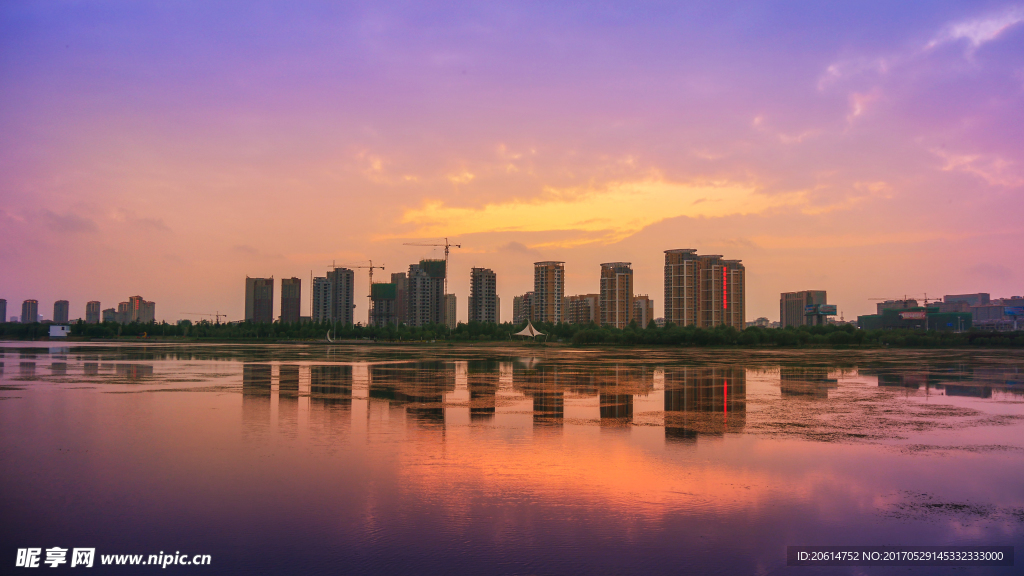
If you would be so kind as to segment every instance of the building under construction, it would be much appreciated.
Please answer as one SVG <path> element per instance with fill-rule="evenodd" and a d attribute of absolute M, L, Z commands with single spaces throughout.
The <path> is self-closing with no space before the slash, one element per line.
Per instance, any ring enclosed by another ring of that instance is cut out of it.
<path fill-rule="evenodd" d="M 394 283 L 373 283 L 371 287 L 369 319 L 369 325 L 374 326 L 379 326 L 396 325 L 399 323 L 398 316 L 398 305 L 397 288 Z"/>
<path fill-rule="evenodd" d="M 444 295 L 444 286 L 446 267 L 445 259 L 427 259 L 409 266 L 407 296 L 408 324 L 415 327 L 433 324 L 443 324 L 445 320 Z"/>

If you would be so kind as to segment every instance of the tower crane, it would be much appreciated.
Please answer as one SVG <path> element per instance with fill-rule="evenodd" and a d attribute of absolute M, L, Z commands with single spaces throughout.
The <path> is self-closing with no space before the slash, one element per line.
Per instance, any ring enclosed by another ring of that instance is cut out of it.
<path fill-rule="evenodd" d="M 929 298 L 926 292 L 922 294 L 918 294 L 904 295 L 902 299 L 905 300 L 912 298 L 916 300 L 918 297 L 922 297 L 922 299 L 926 307 L 927 307 L 929 301 L 937 301 L 941 299 L 937 298 Z M 897 298 L 869 298 L 869 300 L 887 301 L 890 300 L 900 300 Z"/>
<path fill-rule="evenodd" d="M 369 281 L 369 286 L 368 299 L 369 297 L 371 306 L 368 306 L 368 324 L 369 326 L 372 306 L 372 278 L 374 269 L 385 270 L 385 266 L 383 264 L 378 266 L 374 265 L 372 260 L 369 260 L 369 265 L 349 265 L 344 267 L 354 268 L 368 269 Z M 338 266 L 331 265 L 336 268 Z"/>
<path fill-rule="evenodd" d="M 403 243 L 403 245 L 414 246 L 444 247 L 445 261 L 444 292 L 444 294 L 448 294 L 447 285 L 448 262 L 450 247 L 461 248 L 461 244 L 451 244 L 446 236 L 443 244 L 437 243 Z"/>
<path fill-rule="evenodd" d="M 215 317 L 216 324 L 220 324 L 220 317 L 224 317 L 226 320 L 227 314 L 220 314 L 218 310 L 215 314 L 203 313 L 180 313 L 178 314 L 185 315 L 200 316 Z"/>

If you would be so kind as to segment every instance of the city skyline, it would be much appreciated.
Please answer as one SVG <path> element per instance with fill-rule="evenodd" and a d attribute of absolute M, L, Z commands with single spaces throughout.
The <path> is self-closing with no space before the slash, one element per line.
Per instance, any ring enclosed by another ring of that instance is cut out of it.
<path fill-rule="evenodd" d="M 775 316 L 780 292 L 821 288 L 848 318 L 873 312 L 875 298 L 984 292 L 1006 296 L 1021 294 L 1024 271 L 1013 246 L 1024 244 L 1024 148 L 1019 128 L 1024 112 L 1024 5 L 1020 2 L 756 6 L 722 3 L 711 6 L 618 3 L 569 7 L 499 3 L 437 9 L 382 3 L 283 10 L 237 4 L 155 6 L 114 2 L 108 11 L 82 4 L 7 3 L 0 8 L 5 86 L 0 103 L 0 234 L 5 244 L 0 287 L 11 317 L 16 302 L 69 300 L 71 318 L 85 317 L 86 301 L 119 302 L 126 290 L 161 302 L 160 318 L 173 322 L 185 311 L 244 316 L 237 285 L 244 275 L 305 278 L 332 260 L 393 262 L 396 270 L 443 252 L 402 246 L 447 236 L 463 244 L 450 258 L 449 278 L 467 278 L 472 267 L 490 267 L 501 280 L 502 318 L 512 318 L 512 296 L 532 290 L 532 262 L 565 260 L 564 295 L 595 293 L 593 271 L 603 262 L 632 261 L 636 294 L 651 294 L 657 316 L 663 316 L 660 246 L 683 246 L 742 259 L 747 271 L 746 319 Z M 368 285 L 358 273 L 352 298 L 364 320 Z M 464 322 L 470 287 L 462 280 L 451 286 Z"/>

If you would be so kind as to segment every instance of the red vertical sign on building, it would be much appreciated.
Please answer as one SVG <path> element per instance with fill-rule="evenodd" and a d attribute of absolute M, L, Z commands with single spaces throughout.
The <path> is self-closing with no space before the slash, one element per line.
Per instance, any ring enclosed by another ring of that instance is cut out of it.
<path fill-rule="evenodd" d="M 727 268 L 723 267 L 723 309 L 728 307 L 728 300 L 727 277 L 728 272 Z"/>

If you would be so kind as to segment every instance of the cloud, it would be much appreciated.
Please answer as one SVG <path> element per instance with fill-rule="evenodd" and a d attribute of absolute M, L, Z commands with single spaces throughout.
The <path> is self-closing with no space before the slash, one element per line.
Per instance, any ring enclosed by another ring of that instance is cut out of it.
<path fill-rule="evenodd" d="M 1015 274 L 1011 269 L 1003 265 L 984 263 L 979 263 L 968 268 L 967 272 L 972 275 L 976 275 L 992 281 L 1008 281 L 1014 278 Z"/>
<path fill-rule="evenodd" d="M 471 182 L 475 177 L 475 175 L 467 170 L 463 170 L 461 173 L 457 174 L 449 175 L 448 178 L 452 183 L 459 184 L 463 184 Z"/>
<path fill-rule="evenodd" d="M 42 218 L 44 223 L 51 231 L 62 233 L 66 232 L 73 233 L 89 233 L 96 232 L 98 228 L 92 220 L 70 213 L 62 215 L 49 210 L 42 210 Z"/>
<path fill-rule="evenodd" d="M 877 87 L 866 93 L 854 93 L 849 96 L 850 106 L 850 111 L 847 117 L 847 121 L 851 122 L 865 112 L 869 104 L 873 103 L 880 98 L 881 92 Z"/>
<path fill-rule="evenodd" d="M 567 230 L 599 234 L 587 242 L 612 242 L 620 240 L 656 222 L 676 216 L 707 217 L 757 213 L 779 206 L 797 203 L 801 198 L 800 194 L 768 195 L 757 193 L 753 185 L 730 182 L 672 182 L 655 173 L 642 180 L 612 182 L 605 185 L 558 189 L 547 187 L 543 196 L 532 200 L 516 200 L 492 203 L 481 207 L 454 207 L 437 200 L 428 200 L 419 207 L 405 211 L 401 222 L 416 225 L 416 234 L 422 236 L 449 236 L 488 232 L 529 232 Z"/>
<path fill-rule="evenodd" d="M 499 248 L 500 251 L 507 251 L 516 252 L 533 256 L 539 255 L 540 251 L 534 250 L 519 242 L 511 241 Z"/>
<path fill-rule="evenodd" d="M 946 152 L 942 150 L 931 150 L 935 154 L 944 159 L 946 163 L 942 168 L 943 171 L 958 171 L 975 175 L 992 185 L 1007 187 L 1016 187 L 1024 185 L 1024 178 L 1014 170 L 1015 163 L 998 156 L 987 156 L 979 154 L 955 154 Z"/>
<path fill-rule="evenodd" d="M 983 44 L 996 39 L 1007 30 L 1019 24 L 1024 21 L 1024 8 L 1017 6 L 997 15 L 991 15 L 950 24 L 924 46 L 926 50 L 931 49 L 943 44 L 960 40 L 967 40 L 972 51 Z"/>
<path fill-rule="evenodd" d="M 133 210 L 117 209 L 110 215 L 111 219 L 117 222 L 128 225 L 139 230 L 150 231 L 170 232 L 171 230 L 161 218 L 141 217 L 137 216 Z"/>

